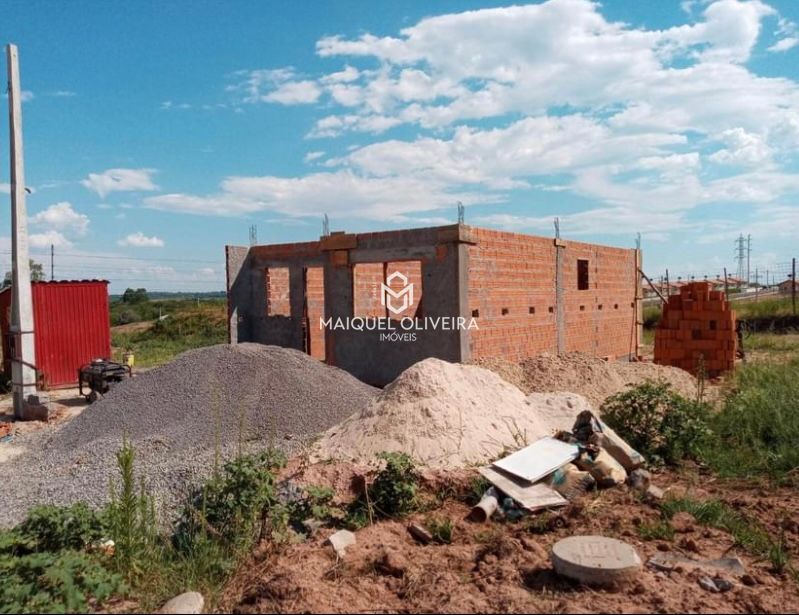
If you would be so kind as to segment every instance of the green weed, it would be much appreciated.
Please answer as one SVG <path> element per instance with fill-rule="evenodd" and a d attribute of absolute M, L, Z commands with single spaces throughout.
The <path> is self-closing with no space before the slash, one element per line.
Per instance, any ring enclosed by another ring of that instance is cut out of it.
<path fill-rule="evenodd" d="M 412 460 L 406 453 L 380 453 L 377 457 L 384 462 L 383 468 L 378 472 L 371 485 L 366 485 L 362 494 L 349 508 L 346 524 L 355 527 L 366 522 L 371 522 L 376 518 L 401 518 L 418 509 L 418 485 L 419 477 Z"/>
<path fill-rule="evenodd" d="M 782 540 L 774 541 L 766 529 L 756 521 L 718 500 L 696 500 L 688 497 L 667 499 L 661 505 L 661 511 L 666 519 L 671 519 L 677 512 L 688 512 L 701 524 L 723 530 L 732 535 L 737 545 L 753 555 L 769 560 L 775 572 L 782 572 L 788 564 L 788 555 Z"/>
<path fill-rule="evenodd" d="M 799 406 L 799 358 L 785 364 L 765 363 L 750 363 L 740 367 L 735 374 L 728 392 L 723 401 L 721 411 L 712 417 L 710 424 L 717 438 L 705 449 L 704 456 L 710 466 L 723 476 L 735 476 L 748 477 L 762 475 L 778 480 L 786 479 L 799 468 L 799 414 L 796 410 Z"/>
<path fill-rule="evenodd" d="M 441 544 L 450 544 L 452 540 L 454 525 L 450 519 L 428 518 L 425 523 L 425 526 L 432 536 L 435 541 Z"/>
<path fill-rule="evenodd" d="M 644 540 L 650 541 L 653 540 L 672 540 L 674 536 L 674 530 L 668 521 L 657 521 L 659 522 L 643 523 L 637 527 L 637 531 L 640 537 Z"/>
<path fill-rule="evenodd" d="M 608 398 L 601 407 L 602 419 L 633 447 L 641 453 L 653 464 L 663 463 L 673 465 L 685 458 L 698 459 L 711 433 L 708 427 L 709 407 L 706 403 L 685 399 L 670 388 L 669 383 L 648 381 Z"/>

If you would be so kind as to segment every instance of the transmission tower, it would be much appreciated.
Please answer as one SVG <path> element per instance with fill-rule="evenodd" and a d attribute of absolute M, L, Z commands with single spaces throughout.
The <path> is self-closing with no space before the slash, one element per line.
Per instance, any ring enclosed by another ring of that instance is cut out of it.
<path fill-rule="evenodd" d="M 325 213 L 323 217 L 322 232 L 322 237 L 326 237 L 330 235 L 329 223 L 329 219 L 327 214 Z"/>
<path fill-rule="evenodd" d="M 742 280 L 745 278 L 746 256 L 746 239 L 741 233 L 735 241 L 736 246 L 735 249 L 735 259 L 737 263 L 737 276 L 738 280 Z"/>
<path fill-rule="evenodd" d="M 252 224 L 249 228 L 249 233 L 250 245 L 256 245 L 257 243 L 257 226 Z"/>

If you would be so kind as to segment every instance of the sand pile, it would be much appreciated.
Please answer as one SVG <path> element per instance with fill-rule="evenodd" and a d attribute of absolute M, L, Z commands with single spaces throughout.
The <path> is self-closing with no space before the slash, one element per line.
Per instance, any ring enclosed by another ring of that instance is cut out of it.
<path fill-rule="evenodd" d="M 452 468 L 487 462 L 507 450 L 514 450 L 560 429 L 571 429 L 576 414 L 591 407 L 583 397 L 569 394 L 525 396 L 519 389 L 492 372 L 476 366 L 455 364 L 431 358 L 420 362 L 407 369 L 365 408 L 327 431 L 312 451 L 316 459 L 335 459 L 372 462 L 381 451 L 409 453 L 417 462 L 430 467 Z"/>
<path fill-rule="evenodd" d="M 696 382 L 693 376 L 678 368 L 647 363 L 609 362 L 581 353 L 568 353 L 561 355 L 543 353 L 517 363 L 495 358 L 477 360 L 476 364 L 496 372 L 506 380 L 514 384 L 526 393 L 566 391 L 577 393 L 585 397 L 597 408 L 610 396 L 647 380 L 664 380 L 670 383 L 678 393 L 692 398 L 696 393 Z"/>
<path fill-rule="evenodd" d="M 217 449 L 222 459 L 235 455 L 241 445 L 246 451 L 273 446 L 290 452 L 367 404 L 379 392 L 342 370 L 328 366 L 296 350 L 258 344 L 217 345 L 185 352 L 168 364 L 121 383 L 106 396 L 43 441 L 29 446 L 29 451 L 3 465 L 5 479 L 0 482 L 0 526 L 18 520 L 31 505 L 38 503 L 67 504 L 81 499 L 99 506 L 108 496 L 108 478 L 116 476 L 116 454 L 125 435 L 136 448 L 136 470 L 146 479 L 153 494 L 170 510 L 192 485 L 209 476 Z"/>

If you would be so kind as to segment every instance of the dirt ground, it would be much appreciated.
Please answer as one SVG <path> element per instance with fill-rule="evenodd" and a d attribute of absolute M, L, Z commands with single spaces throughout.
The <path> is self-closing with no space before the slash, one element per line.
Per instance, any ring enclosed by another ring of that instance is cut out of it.
<path fill-rule="evenodd" d="M 14 416 L 12 395 L 8 394 L 0 396 L 0 422 L 12 423 L 11 437 L 8 441 L 0 442 L 0 464 L 19 455 L 26 450 L 30 441 L 36 441 L 38 437 L 52 432 L 82 412 L 88 404 L 84 397 L 79 396 L 77 388 L 51 390 L 47 393 L 51 401 L 52 416 L 48 422 L 32 421 L 15 421 Z"/>
<path fill-rule="evenodd" d="M 277 548 L 264 544 L 235 576 L 220 604 L 221 610 L 246 613 L 280 612 L 612 612 L 798 612 L 799 588 L 793 575 L 772 573 L 768 562 L 758 561 L 737 546 L 729 533 L 702 526 L 689 518 L 671 540 L 641 540 L 636 526 L 660 519 L 658 508 L 642 502 L 636 494 L 623 487 L 590 494 L 557 514 L 544 513 L 525 521 L 476 523 L 466 520 L 470 506 L 456 497 L 449 497 L 437 508 L 402 521 L 383 521 L 356 532 L 357 541 L 340 561 L 324 539 L 334 530 L 322 530 L 307 541 Z M 734 584 L 727 593 L 711 593 L 699 586 L 698 579 L 707 573 L 684 566 L 665 573 L 645 564 L 638 580 L 623 587 L 608 589 L 588 588 L 556 576 L 549 563 L 549 549 L 554 542 L 567 536 L 594 534 L 618 538 L 633 545 L 645 563 L 656 553 L 667 552 L 699 559 L 739 556 L 749 574 L 743 580 L 725 573 L 720 575 Z M 678 495 L 690 494 L 693 498 L 718 498 L 764 524 L 774 536 L 782 532 L 793 559 L 797 558 L 799 495 L 790 489 L 764 489 L 754 484 L 723 483 L 700 473 L 657 474 L 652 481 Z M 357 470 L 344 464 L 320 464 L 303 469 L 291 477 L 301 483 L 326 484 L 345 494 Z M 450 518 L 455 524 L 452 544 L 420 546 L 406 531 L 409 521 L 423 523 L 430 518 Z M 428 493 L 457 492 L 467 485 L 475 471 L 428 475 Z"/>

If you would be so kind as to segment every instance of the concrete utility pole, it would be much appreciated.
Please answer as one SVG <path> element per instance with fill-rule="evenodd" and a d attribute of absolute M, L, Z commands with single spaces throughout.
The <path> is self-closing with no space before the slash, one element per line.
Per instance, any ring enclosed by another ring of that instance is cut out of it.
<path fill-rule="evenodd" d="M 48 415 L 46 402 L 42 403 L 37 395 L 36 382 L 34 330 L 29 260 L 22 132 L 21 99 L 18 54 L 17 46 L 9 43 L 6 48 L 8 79 L 10 153 L 12 256 L 12 301 L 10 331 L 12 338 L 12 388 L 15 417 L 19 419 L 46 419 Z"/>

